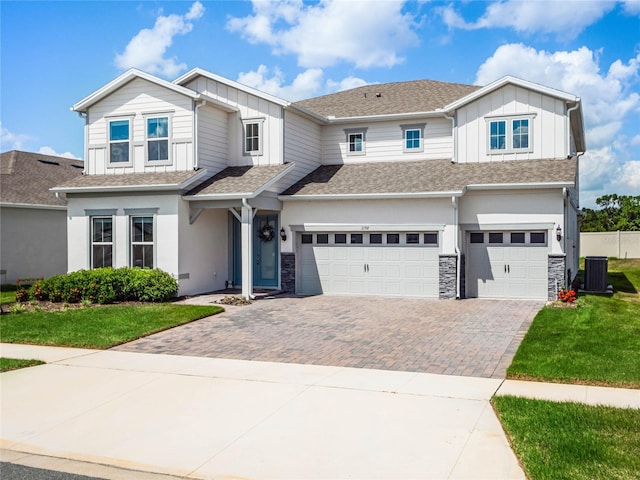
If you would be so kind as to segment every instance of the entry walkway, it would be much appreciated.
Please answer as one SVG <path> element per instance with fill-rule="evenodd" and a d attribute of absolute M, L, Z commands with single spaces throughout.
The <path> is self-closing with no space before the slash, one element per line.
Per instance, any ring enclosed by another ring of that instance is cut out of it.
<path fill-rule="evenodd" d="M 26 454 L 38 454 L 38 459 L 63 458 L 132 470 L 131 476 L 106 478 L 138 478 L 136 471 L 159 473 L 191 478 L 452 478 L 525 479 L 488 400 L 495 394 L 513 394 L 523 383 L 492 379 L 334 367 L 194 357 L 1 344 L 2 356 L 45 359 L 53 363 L 1 374 L 3 459 L 18 462 Z M 566 400 L 569 391 L 586 401 L 640 409 L 640 391 L 619 389 L 589 390 L 597 387 L 533 384 L 534 390 Z M 41 467 L 54 468 L 45 462 Z"/>

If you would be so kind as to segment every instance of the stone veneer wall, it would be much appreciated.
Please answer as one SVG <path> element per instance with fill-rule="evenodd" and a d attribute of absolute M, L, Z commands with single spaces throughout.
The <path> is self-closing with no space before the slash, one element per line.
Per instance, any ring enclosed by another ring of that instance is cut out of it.
<path fill-rule="evenodd" d="M 295 293 L 295 254 L 290 252 L 280 252 L 281 262 L 281 291 L 288 293 Z"/>
<path fill-rule="evenodd" d="M 559 291 L 565 284 L 565 254 L 550 254 L 548 257 L 548 300 L 556 300 Z"/>
<path fill-rule="evenodd" d="M 439 299 L 456 299 L 456 276 L 457 258 L 455 254 L 444 254 L 439 256 Z"/>

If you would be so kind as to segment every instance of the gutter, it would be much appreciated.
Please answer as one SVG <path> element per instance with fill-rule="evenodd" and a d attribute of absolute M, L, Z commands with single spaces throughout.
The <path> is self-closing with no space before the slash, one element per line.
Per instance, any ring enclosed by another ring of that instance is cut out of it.
<path fill-rule="evenodd" d="M 66 203 L 63 205 L 56 205 L 38 204 L 18 203 L 4 202 L 0 202 L 0 207 L 5 208 L 27 208 L 49 210 L 59 210 L 63 211 L 67 210 Z"/>
<path fill-rule="evenodd" d="M 464 194 L 464 190 L 457 191 L 431 192 L 409 192 L 403 193 L 399 192 L 391 193 L 374 193 L 352 194 L 337 194 L 285 195 L 279 195 L 278 199 L 282 201 L 301 201 L 336 200 L 359 200 L 394 199 L 447 198 L 452 196 L 459 197 Z"/>
<path fill-rule="evenodd" d="M 526 189 L 555 188 L 573 187 L 573 182 L 567 181 L 563 181 L 561 182 L 550 182 L 528 183 L 498 184 L 471 184 L 467 186 L 467 190 L 487 190 Z"/>
<path fill-rule="evenodd" d="M 443 112 L 432 111 L 430 112 L 416 112 L 406 113 L 384 114 L 365 116 L 343 117 L 335 117 L 331 116 L 324 118 L 330 124 L 341 124 L 359 122 L 376 122 L 409 119 L 429 117 L 443 117 Z"/>

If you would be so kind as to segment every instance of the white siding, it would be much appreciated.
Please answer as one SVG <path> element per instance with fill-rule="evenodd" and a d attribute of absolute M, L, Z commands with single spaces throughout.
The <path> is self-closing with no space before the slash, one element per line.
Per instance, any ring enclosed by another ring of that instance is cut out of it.
<path fill-rule="evenodd" d="M 228 162 L 229 166 L 254 165 L 277 165 L 283 163 L 283 116 L 282 107 L 268 100 L 237 89 L 214 80 L 200 76 L 184 86 L 200 93 L 205 94 L 227 104 L 238 108 L 240 112 L 229 114 L 228 119 Z M 243 119 L 264 119 L 263 128 L 263 142 L 262 155 L 243 155 L 243 131 L 241 123 Z"/>
<path fill-rule="evenodd" d="M 452 145 L 451 122 L 443 118 L 426 118 L 401 121 L 331 125 L 322 127 L 322 164 L 369 162 L 410 161 L 448 158 L 452 158 Z M 413 153 L 403 152 L 403 131 L 400 125 L 411 124 L 426 124 L 424 131 L 424 151 Z M 347 155 L 347 147 L 345 129 L 357 129 L 366 127 L 365 144 L 365 155 Z"/>
<path fill-rule="evenodd" d="M 190 98 L 142 79 L 138 78 L 127 84 L 91 107 L 88 116 L 88 136 L 86 148 L 87 170 L 89 174 L 112 174 L 173 171 L 193 169 L 193 121 L 192 102 Z M 170 118 L 170 136 L 172 156 L 172 165 L 164 166 L 145 165 L 145 114 L 166 113 Z M 108 117 L 121 116 L 129 116 L 132 120 L 131 131 L 132 165 L 113 168 L 107 166 L 108 130 Z"/>
<path fill-rule="evenodd" d="M 565 105 L 563 101 L 524 88 L 507 85 L 457 110 L 457 143 L 456 160 L 461 163 L 472 162 L 539 159 L 544 158 L 563 158 L 568 154 L 565 112 Z M 531 143 L 533 148 L 530 153 L 487 154 L 487 134 L 486 117 L 519 114 L 533 114 Z"/>
<path fill-rule="evenodd" d="M 198 109 L 198 167 L 209 169 L 211 173 L 216 173 L 227 166 L 229 128 L 228 130 L 229 115 L 221 110 L 207 105 Z"/>

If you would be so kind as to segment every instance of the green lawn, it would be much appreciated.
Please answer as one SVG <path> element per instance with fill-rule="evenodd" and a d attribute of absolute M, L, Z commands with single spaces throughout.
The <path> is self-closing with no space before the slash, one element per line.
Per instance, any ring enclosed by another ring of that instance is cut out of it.
<path fill-rule="evenodd" d="M 579 308 L 544 308 L 537 315 L 519 348 L 507 373 L 508 378 L 527 379 L 568 383 L 578 383 L 636 388 L 640 387 L 640 293 L 640 260 L 609 260 L 609 281 L 614 287 L 615 295 L 579 295 Z"/>
<path fill-rule="evenodd" d="M 0 285 L 0 304 L 2 305 L 9 304 L 15 302 L 16 286 L 14 285 Z"/>
<path fill-rule="evenodd" d="M 17 359 L 2 357 L 0 357 L 0 373 L 32 366 L 41 365 L 45 363 L 39 360 L 29 359 Z"/>
<path fill-rule="evenodd" d="M 166 303 L 164 304 L 149 304 L 137 306 L 125 305 L 116 305 L 52 312 L 37 312 L 14 314 L 5 314 L 0 317 L 0 340 L 4 342 L 103 349 L 137 339 L 153 333 L 221 312 L 222 308 L 218 306 L 181 305 Z"/>
<path fill-rule="evenodd" d="M 640 410 L 625 409 L 569 403 L 562 403 L 505 396 L 494 398 L 492 402 L 515 452 L 522 462 L 529 480 L 628 480 L 640 478 Z"/>

